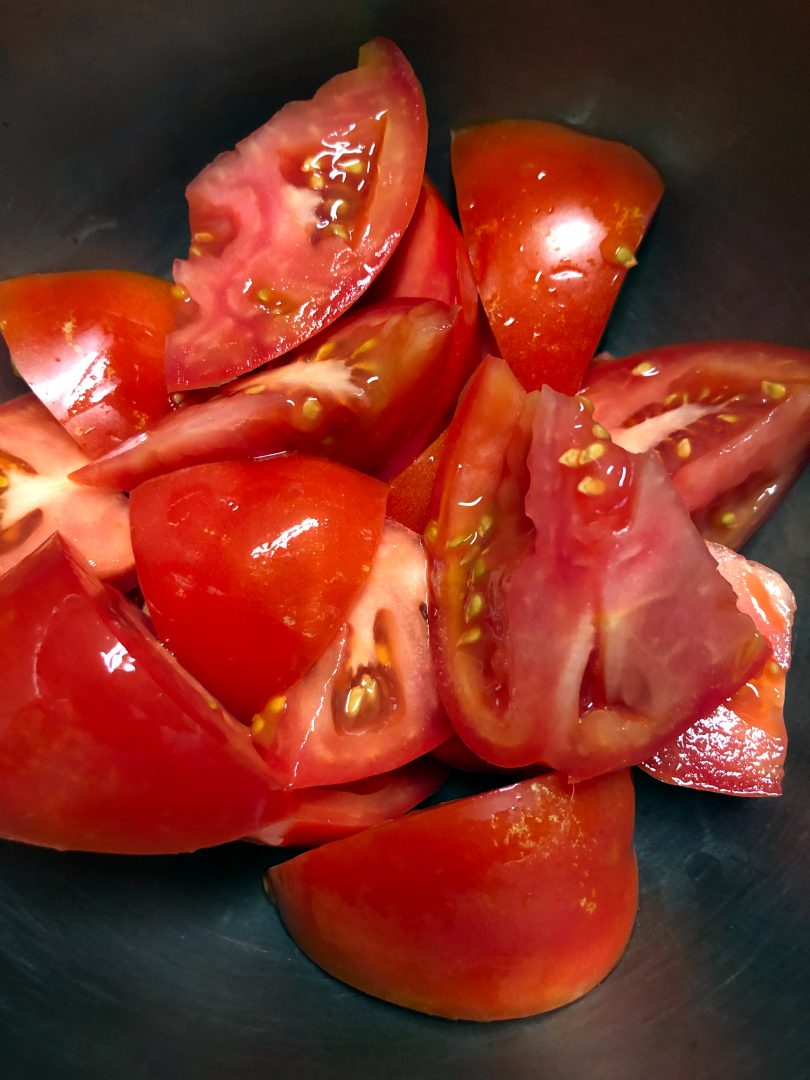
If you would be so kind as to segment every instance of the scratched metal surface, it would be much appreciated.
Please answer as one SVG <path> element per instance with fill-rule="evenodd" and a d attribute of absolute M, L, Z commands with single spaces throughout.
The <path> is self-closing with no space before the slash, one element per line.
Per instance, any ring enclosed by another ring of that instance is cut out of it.
<path fill-rule="evenodd" d="M 352 65 L 356 45 L 382 31 L 399 41 L 424 81 L 431 117 L 430 171 L 449 193 L 448 130 L 453 125 L 506 115 L 554 118 L 633 143 L 659 166 L 669 191 L 609 329 L 605 346 L 618 353 L 672 340 L 735 336 L 810 346 L 807 202 L 810 8 L 804 0 L 665 4 L 569 0 L 566 5 L 505 0 L 475 13 L 464 3 L 307 3 L 132 0 L 127 6 L 80 0 L 0 1 L 0 275 L 75 267 L 127 267 L 164 274 L 187 239 L 182 188 L 201 165 L 292 97 L 309 95 L 326 76 Z M 743 802 L 680 792 L 639 777 L 637 839 L 641 876 L 641 910 L 629 951 L 617 971 L 585 1000 L 548 1017 L 483 1027 L 432 1020 L 371 1000 L 330 980 L 298 954 L 260 892 L 267 853 L 241 844 L 188 857 L 141 859 L 60 854 L 0 843 L 0 1066 L 3 1077 L 106 1078 L 319 1077 L 634 1077 L 800 1076 L 806 1072 L 810 900 L 807 869 L 810 663 L 809 485 L 806 477 L 748 550 L 786 575 L 801 600 L 788 706 L 792 750 L 783 800 Z M 16 390 L 4 369 L 2 393 Z"/>

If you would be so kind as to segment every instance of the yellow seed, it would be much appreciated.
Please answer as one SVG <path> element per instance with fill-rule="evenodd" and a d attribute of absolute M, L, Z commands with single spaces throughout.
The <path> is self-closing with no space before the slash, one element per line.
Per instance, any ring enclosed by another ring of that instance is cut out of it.
<path fill-rule="evenodd" d="M 198 244 L 202 244 L 211 243 L 215 238 L 213 233 L 209 231 L 200 231 L 194 233 L 192 236 L 193 243 Z"/>
<path fill-rule="evenodd" d="M 244 391 L 245 395 L 251 396 L 264 392 L 264 384 L 255 384 L 247 387 Z"/>
<path fill-rule="evenodd" d="M 385 667 L 391 667 L 391 656 L 390 651 L 385 643 L 380 641 L 375 641 L 375 651 L 379 664 Z"/>
<path fill-rule="evenodd" d="M 592 401 L 587 397 L 581 394 L 574 395 L 578 403 L 589 415 L 593 414 L 594 407 Z"/>
<path fill-rule="evenodd" d="M 581 456 L 582 452 L 578 449 L 573 447 L 566 450 L 558 459 L 559 463 L 570 468 L 578 468 L 584 463 Z"/>
<path fill-rule="evenodd" d="M 350 717 L 355 717 L 359 714 L 365 703 L 366 691 L 360 686 L 353 686 L 347 696 L 345 706 L 345 712 Z"/>
<path fill-rule="evenodd" d="M 363 172 L 365 167 L 363 162 L 358 159 L 354 159 L 347 162 L 342 162 L 337 166 L 341 170 L 351 174 L 358 175 Z"/>
<path fill-rule="evenodd" d="M 265 729 L 265 718 L 260 714 L 256 714 L 253 719 L 251 725 L 251 733 L 254 735 L 258 735 Z"/>
<path fill-rule="evenodd" d="M 308 173 L 315 171 L 317 172 L 321 171 L 320 166 L 313 157 L 310 156 L 303 161 L 301 165 L 301 172 Z"/>
<path fill-rule="evenodd" d="M 7 476 L 0 474 L 0 490 L 6 489 L 9 485 L 9 481 Z"/>
<path fill-rule="evenodd" d="M 313 362 L 320 362 L 325 360 L 335 351 L 335 343 L 330 341 L 322 344 L 317 350 L 312 358 Z"/>
<path fill-rule="evenodd" d="M 323 407 L 316 397 L 307 397 L 302 404 L 302 413 L 305 419 L 312 421 L 318 420 L 323 411 Z"/>
<path fill-rule="evenodd" d="M 598 460 L 607 452 L 604 443 L 600 442 L 594 442 L 585 448 L 582 452 L 582 460 L 586 463 Z"/>
<path fill-rule="evenodd" d="M 708 387 L 703 387 L 700 392 L 697 399 L 699 401 L 705 401 L 709 397 L 711 392 Z"/>
<path fill-rule="evenodd" d="M 487 568 L 485 560 L 479 557 L 475 563 L 472 572 L 473 581 L 477 582 L 483 579 L 487 573 Z"/>
<path fill-rule="evenodd" d="M 689 438 L 683 438 L 676 444 L 676 453 L 679 458 L 686 459 L 690 457 L 692 452 L 691 443 Z"/>
<path fill-rule="evenodd" d="M 176 392 L 171 395 L 171 401 L 176 405 L 180 405 L 185 400 L 185 396 L 183 392 Z"/>
<path fill-rule="evenodd" d="M 436 541 L 438 533 L 438 523 L 435 521 L 429 521 L 425 528 L 424 537 L 428 545 L 432 546 Z"/>
<path fill-rule="evenodd" d="M 618 245 L 615 250 L 614 257 L 615 262 L 626 268 L 631 268 L 637 265 L 637 261 L 631 248 L 625 245 Z"/>
<path fill-rule="evenodd" d="M 172 297 L 177 300 L 185 300 L 188 295 L 187 290 L 182 285 L 174 284 L 170 290 Z"/>
<path fill-rule="evenodd" d="M 721 513 L 719 516 L 719 520 L 720 524 L 727 528 L 732 528 L 736 526 L 737 522 L 737 517 L 735 513 L 729 510 Z"/>
<path fill-rule="evenodd" d="M 577 490 L 581 493 L 590 496 L 598 496 L 604 493 L 605 489 L 605 482 L 599 478 L 591 476 L 586 476 L 577 484 Z"/>
<path fill-rule="evenodd" d="M 638 376 L 645 376 L 651 374 L 657 374 L 657 370 L 653 364 L 649 361 L 642 361 L 633 368 L 631 374 Z"/>
<path fill-rule="evenodd" d="M 338 222 L 333 222 L 328 227 L 328 231 L 342 240 L 346 243 L 349 243 L 351 236 L 350 232 L 345 226 Z"/>
<path fill-rule="evenodd" d="M 326 450 L 331 449 L 335 445 L 336 441 L 335 436 L 327 436 L 322 439 L 321 444 Z"/>
<path fill-rule="evenodd" d="M 727 413 L 718 414 L 718 419 L 726 423 L 732 424 L 738 422 L 738 416 L 735 414 Z"/>
<path fill-rule="evenodd" d="M 364 673 L 361 677 L 359 686 L 367 696 L 371 703 L 378 697 L 379 691 L 379 686 L 377 680 L 368 673 Z"/>
<path fill-rule="evenodd" d="M 447 544 L 448 549 L 454 549 L 465 543 L 472 541 L 475 537 L 475 533 L 473 531 L 472 533 L 460 534 L 452 538 Z"/>
<path fill-rule="evenodd" d="M 192 245 L 189 249 L 189 255 L 195 257 L 199 257 L 203 254 L 201 250 L 197 245 Z"/>
<path fill-rule="evenodd" d="M 779 664 L 775 659 L 771 658 L 768 662 L 766 666 L 767 673 L 773 677 L 777 676 L 782 670 Z"/>
<path fill-rule="evenodd" d="M 681 395 L 676 392 L 674 392 L 667 395 L 664 399 L 663 403 L 666 408 L 670 408 L 674 406 L 679 403 Z"/>
<path fill-rule="evenodd" d="M 257 300 L 264 304 L 268 304 L 272 302 L 278 303 L 278 299 L 276 293 L 272 289 L 265 287 L 261 287 L 256 294 Z"/>
<path fill-rule="evenodd" d="M 609 433 L 605 427 L 599 423 L 593 424 L 592 432 L 594 436 L 599 439 L 609 439 L 610 437 Z"/>
<path fill-rule="evenodd" d="M 482 636 L 482 631 L 480 627 L 472 627 L 464 632 L 458 639 L 458 645 L 466 645 L 473 644 L 480 640 Z"/>
<path fill-rule="evenodd" d="M 761 384 L 761 388 L 764 393 L 773 400 L 779 400 L 785 396 L 786 392 L 786 388 L 784 384 L 767 380 L 763 380 Z"/>
<path fill-rule="evenodd" d="M 465 617 L 466 621 L 470 621 L 480 615 L 485 606 L 485 601 L 483 595 L 479 592 L 472 592 L 467 603 L 465 611 Z"/>
<path fill-rule="evenodd" d="M 354 358 L 364 354 L 375 347 L 378 343 L 378 339 L 372 337 L 362 343 L 353 351 L 352 356 Z"/>
<path fill-rule="evenodd" d="M 486 513 L 481 518 L 478 525 L 478 534 L 482 537 L 488 534 L 494 525 L 494 519 L 491 513 Z"/>
<path fill-rule="evenodd" d="M 307 180 L 308 186 L 314 190 L 324 190 L 326 182 L 323 174 L 319 171 L 312 171 L 308 176 Z"/>
<path fill-rule="evenodd" d="M 271 715 L 278 715 L 282 713 L 286 707 L 287 700 L 285 695 L 277 695 L 272 697 L 268 703 L 267 708 Z"/>

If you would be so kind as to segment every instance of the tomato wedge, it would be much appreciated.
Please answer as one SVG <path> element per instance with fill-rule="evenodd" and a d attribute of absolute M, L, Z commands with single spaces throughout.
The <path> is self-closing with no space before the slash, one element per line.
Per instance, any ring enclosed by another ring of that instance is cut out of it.
<path fill-rule="evenodd" d="M 427 448 L 401 473 L 391 481 L 387 511 L 389 516 L 416 532 L 423 533 L 430 519 L 434 490 L 440 466 L 444 445 L 446 441 L 446 432 L 444 432 Z"/>
<path fill-rule="evenodd" d="M 271 696 L 284 690 L 313 664 L 334 634 L 370 572 L 384 522 L 386 488 L 376 480 L 323 460 L 287 455 L 262 462 L 226 462 L 196 466 L 152 480 L 135 489 L 131 498 L 132 535 L 139 581 L 157 633 L 188 670 L 240 719 L 249 720 Z"/>
<path fill-rule="evenodd" d="M 614 441 L 634 453 L 656 447 L 677 489 L 705 538 L 733 548 L 741 546 L 776 507 L 810 454 L 810 352 L 769 344 L 727 341 L 676 345 L 649 350 L 618 361 L 595 362 L 585 376 L 586 392 L 594 404 L 596 418 L 609 430 Z"/>
<path fill-rule="evenodd" d="M 524 1016 L 552 1009 L 577 999 L 602 980 L 617 963 L 629 939 L 637 906 L 637 875 L 633 844 L 634 795 L 629 774 L 621 772 L 571 787 L 557 773 L 428 809 L 301 855 L 269 870 L 267 882 L 288 931 L 310 958 L 334 976 L 367 993 L 422 1012 L 456 1019 L 493 1020 Z"/>
<path fill-rule="evenodd" d="M 76 475 L 77 481 L 128 490 L 147 479 L 181 467 L 211 461 L 263 456 L 288 450 L 322 454 L 364 470 L 386 475 L 404 442 L 421 447 L 424 413 L 431 408 L 433 387 L 442 370 L 456 318 L 446 305 L 433 301 L 399 299 L 371 305 L 340 320 L 298 351 L 285 366 L 264 369 L 235 381 L 207 401 L 187 406 Z"/>
<path fill-rule="evenodd" d="M 91 459 L 100 456 L 170 412 L 171 403 L 166 390 L 164 368 L 165 341 L 173 325 L 171 283 L 141 274 L 121 271 L 80 271 L 26 276 L 0 282 L 0 326 L 15 367 L 46 407 Z"/>
<path fill-rule="evenodd" d="M 188 260 L 175 262 L 174 273 L 179 299 L 178 328 L 169 340 L 165 362 L 170 391 L 220 385 L 293 349 L 331 322 L 360 297 L 386 263 L 410 221 L 419 196 L 426 153 L 427 131 L 423 95 L 414 74 L 398 47 L 382 38 L 361 47 L 358 69 L 332 78 L 309 102 L 292 102 L 230 152 L 219 156 L 188 187 L 192 240 Z"/>
<path fill-rule="evenodd" d="M 639 154 L 628 146 L 586 135 L 555 124 L 532 121 L 503 121 L 472 127 L 453 134 L 452 166 L 462 227 L 483 303 L 500 350 L 527 391 L 548 384 L 562 392 L 575 393 L 600 339 L 627 269 L 636 264 L 635 253 L 664 190 L 659 173 Z"/>
<path fill-rule="evenodd" d="M 0 576 L 34 550 L 57 529 L 76 546 L 100 577 L 129 585 L 132 579 L 134 560 L 130 538 L 127 500 L 116 493 L 93 491 L 70 480 L 67 474 L 88 464 L 88 458 L 33 394 L 26 394 L 0 406 Z"/>
<path fill-rule="evenodd" d="M 229 717 L 145 630 L 137 609 L 112 588 L 103 586 L 81 563 L 81 556 L 59 537 L 53 537 L 0 579 L 0 647 L 6 668 L 0 691 L 0 837 L 58 848 L 138 854 L 188 851 L 238 838 L 259 829 L 279 813 L 286 796 L 274 790 L 244 728 Z"/>
<path fill-rule="evenodd" d="M 400 817 L 430 796 L 441 786 L 449 773 L 442 766 L 427 759 L 422 759 L 380 776 L 372 776 L 341 786 L 306 789 L 285 794 L 290 806 L 287 813 L 252 837 L 252 841 L 278 847 L 313 847 L 349 836 L 368 828 Z"/>
<path fill-rule="evenodd" d="M 613 444 L 594 423 L 588 400 L 563 397 L 550 388 L 526 396 L 504 362 L 491 357 L 477 374 L 452 423 L 445 452 L 438 524 L 431 532 L 432 640 L 443 702 L 458 733 L 474 752 L 495 764 L 514 767 L 542 762 L 578 780 L 640 761 L 733 693 L 765 664 L 769 650 L 748 617 L 737 610 L 733 591 L 720 575 L 655 454 L 633 455 Z"/>
<path fill-rule="evenodd" d="M 432 667 L 427 625 L 427 564 L 420 538 L 399 524 L 386 523 L 371 573 L 331 644 L 298 683 L 271 699 L 253 721 L 254 741 L 275 780 L 285 789 L 340 784 L 391 770 L 432 750 L 449 737 L 450 729 L 438 698 Z"/>
<path fill-rule="evenodd" d="M 786 677 L 791 657 L 791 631 L 796 601 L 787 583 L 774 571 L 715 544 L 708 544 L 720 571 L 735 589 L 739 609 L 749 615 L 757 628 L 769 641 L 773 654 L 761 673 L 749 681 L 712 713 L 696 722 L 674 740 L 661 747 L 651 759 L 641 763 L 642 769 L 661 780 L 679 786 L 739 796 L 775 796 L 781 794 L 787 743 L 783 709 Z"/>

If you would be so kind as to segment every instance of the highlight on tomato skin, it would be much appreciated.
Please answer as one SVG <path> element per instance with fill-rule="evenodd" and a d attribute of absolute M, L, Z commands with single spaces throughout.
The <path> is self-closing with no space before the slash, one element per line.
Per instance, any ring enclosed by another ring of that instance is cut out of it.
<path fill-rule="evenodd" d="M 619 772 L 572 786 L 556 773 L 421 811 L 298 856 L 267 871 L 268 889 L 292 938 L 314 962 L 349 985 L 390 1002 L 435 1016 L 482 1021 L 516 1018 L 555 1009 L 582 996 L 604 978 L 620 959 L 632 932 L 639 889 L 633 843 L 634 793 L 628 772 Z"/>

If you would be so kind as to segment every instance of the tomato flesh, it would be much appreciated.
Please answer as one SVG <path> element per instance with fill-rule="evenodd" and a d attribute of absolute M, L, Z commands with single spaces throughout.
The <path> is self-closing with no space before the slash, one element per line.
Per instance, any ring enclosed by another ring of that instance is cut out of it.
<path fill-rule="evenodd" d="M 446 432 L 444 432 L 405 469 L 391 481 L 388 502 L 388 515 L 414 531 L 422 534 L 430 521 L 435 486 L 440 467 L 441 459 L 446 438 Z"/>
<path fill-rule="evenodd" d="M 378 38 L 361 48 L 358 68 L 326 82 L 310 102 L 292 102 L 230 152 L 219 156 L 187 188 L 192 239 L 188 260 L 175 262 L 174 273 L 179 297 L 178 328 L 169 338 L 166 360 L 167 384 L 174 391 L 222 384 L 291 350 L 333 321 L 365 291 L 388 260 L 410 220 L 418 200 L 426 152 L 427 130 L 423 95 L 412 70 L 394 43 Z"/>
<path fill-rule="evenodd" d="M 658 172 L 631 147 L 582 134 L 555 124 L 532 121 L 504 121 L 472 127 L 453 134 L 452 166 L 462 227 L 483 304 L 500 351 L 527 391 L 547 384 L 565 393 L 575 392 L 599 342 L 620 287 L 664 190 Z"/>
<path fill-rule="evenodd" d="M 383 526 L 386 490 L 379 482 L 329 462 L 290 455 L 259 462 L 226 462 L 195 466 L 151 480 L 135 489 L 131 498 L 132 534 L 139 580 L 156 631 L 184 666 L 240 719 L 249 721 L 273 694 L 282 692 L 312 665 L 328 643 L 369 574 Z"/>
<path fill-rule="evenodd" d="M 476 377 L 452 424 L 445 453 L 439 517 L 431 550 L 433 644 L 443 701 L 457 732 L 478 756 L 508 768 L 542 762 L 578 780 L 640 761 L 733 693 L 764 665 L 769 650 L 747 615 L 738 612 L 732 588 L 722 579 L 655 454 L 633 455 L 613 444 L 594 423 L 588 400 L 565 398 L 549 388 L 526 396 L 503 362 L 492 358 Z"/>
<path fill-rule="evenodd" d="M 634 809 L 633 784 L 625 771 L 571 787 L 556 773 L 419 812 L 294 858 L 268 871 L 269 886 L 288 931 L 310 958 L 334 976 L 367 993 L 422 1012 L 456 1019 L 493 1020 L 524 1016 L 553 1009 L 578 998 L 604 978 L 620 958 L 630 936 L 637 905 L 637 873 L 632 841 Z"/>
<path fill-rule="evenodd" d="M 586 392 L 594 405 L 596 417 L 610 432 L 615 442 L 636 453 L 656 447 L 681 497 L 705 538 L 731 548 L 739 548 L 774 510 L 810 454 L 810 352 L 768 344 L 729 341 L 674 345 L 646 351 L 618 361 L 595 362 L 585 376 Z"/>
<path fill-rule="evenodd" d="M 769 641 L 773 654 L 760 674 L 753 678 L 710 714 L 700 719 L 674 740 L 659 748 L 654 756 L 641 764 L 642 769 L 661 780 L 679 786 L 739 796 L 775 796 L 781 794 L 787 743 L 784 715 L 785 684 L 791 657 L 791 631 L 796 601 L 787 583 L 773 570 L 748 560 L 719 545 L 708 544 L 720 571 L 735 589 L 739 609 L 750 616 L 758 630 Z"/>
<path fill-rule="evenodd" d="M 450 729 L 439 700 L 432 669 L 427 623 L 427 563 L 420 538 L 399 524 L 386 523 L 368 579 L 330 645 L 298 683 L 271 699 L 253 721 L 254 740 L 275 780 L 287 789 L 344 783 L 391 770 L 432 750 L 449 737 Z"/>
<path fill-rule="evenodd" d="M 289 450 L 321 454 L 367 471 L 386 474 L 404 442 L 421 438 L 422 418 L 432 399 L 432 390 L 452 340 L 455 317 L 444 303 L 399 299 L 371 305 L 342 319 L 297 351 L 284 366 L 264 369 L 235 381 L 207 401 L 187 406 L 76 475 L 80 482 L 129 490 L 143 481 L 178 468 L 206 462 L 263 456 Z"/>

